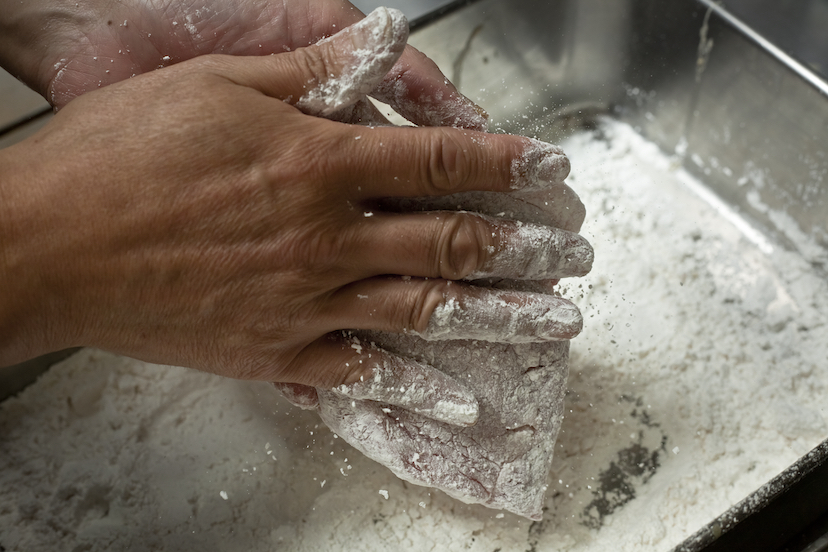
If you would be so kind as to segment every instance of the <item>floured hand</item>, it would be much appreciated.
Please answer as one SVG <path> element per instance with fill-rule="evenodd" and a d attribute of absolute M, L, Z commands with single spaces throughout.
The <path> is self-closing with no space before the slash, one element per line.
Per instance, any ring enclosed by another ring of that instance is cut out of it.
<path fill-rule="evenodd" d="M 265 2 L 254 0 L 201 0 L 196 3 L 185 0 L 28 0 L 24 2 L 5 2 L 0 17 L 0 64 L 46 97 L 58 109 L 80 95 L 143 73 L 208 54 L 255 56 L 286 52 L 310 45 L 362 19 L 364 15 L 346 0 L 292 0 L 281 2 Z M 452 126 L 481 130 L 486 126 L 485 113 L 456 91 L 433 62 L 411 47 L 406 47 L 400 58 L 374 93 L 416 124 Z"/>
<path fill-rule="evenodd" d="M 458 407 L 436 413 L 416 408 L 421 403 L 398 401 L 395 393 L 409 388 L 395 380 L 384 386 L 381 379 L 374 384 L 371 395 L 353 393 L 348 385 L 330 390 L 291 386 L 281 388 L 289 400 L 305 408 L 316 408 L 327 425 L 346 441 L 405 480 L 439 489 L 462 501 L 510 511 L 537 521 L 542 518 L 547 479 L 562 418 L 568 373 L 568 341 L 497 343 L 436 322 L 438 316 L 431 319 L 440 329 L 433 335 L 422 336 L 362 331 L 351 339 L 363 347 L 382 348 L 402 359 L 415 360 L 452 382 L 434 390 L 429 398 L 432 404 L 448 395 L 470 401 L 476 406 L 474 423 L 469 423 L 468 412 L 459 408 L 464 402 L 454 399 Z M 556 220 L 567 213 L 555 207 L 556 190 L 549 190 L 546 201 L 532 203 L 503 199 L 503 194 L 487 194 L 490 201 L 481 201 L 483 194 L 458 194 L 450 198 L 456 202 L 477 204 L 480 211 L 490 213 L 508 207 L 508 215 L 519 220 Z M 523 311 L 516 316 L 492 317 L 489 336 L 509 334 L 506 328 L 522 324 L 530 327 L 543 323 L 544 316 Z M 539 283 L 525 280 L 505 279 L 495 282 L 503 294 Z M 426 211 L 436 204 L 447 206 L 446 198 L 430 198 L 411 203 Z M 450 321 L 456 313 L 449 303 L 438 309 Z M 466 395 L 457 392 L 457 381 Z"/>
<path fill-rule="evenodd" d="M 569 164 L 558 149 L 523 138 L 447 128 L 370 128 L 343 124 L 303 114 L 294 105 L 347 72 L 357 78 L 354 52 L 366 48 L 375 52 L 380 64 L 351 83 L 359 91 L 373 88 L 391 70 L 406 47 L 398 12 L 380 10 L 365 22 L 321 44 L 288 53 L 260 57 L 204 56 L 112 85 L 74 99 L 35 137 L 0 153 L 3 176 L 0 207 L 0 275 L 6 291 L 0 304 L 0 364 L 10 364 L 53 349 L 89 344 L 154 362 L 189 366 L 230 376 L 331 388 L 366 382 L 399 359 L 379 349 L 357 347 L 337 331 L 345 328 L 438 336 L 443 325 L 431 323 L 436 311 L 453 331 L 476 336 L 491 334 L 493 317 L 561 310 L 561 299 L 518 291 L 506 297 L 461 281 L 483 275 L 520 279 L 522 269 L 505 260 L 531 257 L 520 223 L 457 212 L 398 213 L 380 208 L 383 198 L 441 196 L 473 191 L 510 192 L 560 186 Z M 549 249 L 547 263 L 532 269 L 546 279 L 581 274 L 591 265 L 591 251 L 578 235 L 549 229 L 561 247 Z M 567 308 L 568 323 L 503 327 L 506 341 L 569 339 L 580 327 L 580 318 Z M 398 398 L 406 406 L 433 386 L 432 368 L 408 359 L 408 379 L 423 388 Z M 445 403 L 422 404 L 420 410 L 435 413 L 469 410 L 469 395 L 457 384 Z"/>

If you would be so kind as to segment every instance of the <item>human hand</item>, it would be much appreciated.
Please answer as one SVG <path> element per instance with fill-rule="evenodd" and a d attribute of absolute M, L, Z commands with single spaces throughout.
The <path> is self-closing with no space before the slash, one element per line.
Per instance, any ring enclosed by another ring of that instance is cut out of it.
<path fill-rule="evenodd" d="M 0 312 L 0 364 L 8 364 L 49 350 L 88 344 L 149 361 L 188 366 L 233 377 L 328 387 L 362 383 L 379 373 L 410 374 L 427 388 L 436 376 L 428 367 L 349 340 L 337 331 L 345 328 L 415 333 L 436 338 L 444 322 L 458 335 L 509 341 L 569 339 L 580 330 L 581 318 L 575 306 L 557 297 L 477 288 L 456 280 L 489 276 L 521 278 L 526 265 L 533 265 L 534 277 L 551 278 L 584 274 L 591 264 L 591 249 L 576 233 L 537 226 L 551 241 L 544 264 L 533 261 L 537 249 L 523 241 L 526 225 L 465 213 L 388 213 L 376 207 L 379 198 L 437 196 L 470 191 L 510 192 L 559 185 L 569 166 L 557 148 L 519 137 L 443 128 L 366 128 L 307 116 L 288 103 L 305 97 L 348 71 L 354 74 L 354 50 L 401 51 L 405 41 L 391 17 L 378 17 L 320 44 L 290 53 L 261 57 L 205 56 L 84 95 L 66 106 L 40 134 L 0 154 L 0 252 L 0 275 L 5 286 Z M 505 317 L 525 322 L 496 336 L 490 328 Z M 376 79 L 395 62 L 394 56 L 378 56 L 386 66 L 368 73 Z M 459 387 L 451 405 L 469 406 L 469 394 Z M 353 83 L 358 91 L 376 82 Z M 526 311 L 549 315 L 527 319 Z"/>
<path fill-rule="evenodd" d="M 214 53 L 247 56 L 281 53 L 312 44 L 362 19 L 364 15 L 346 0 L 292 0 L 280 2 L 249 0 L 204 0 L 195 4 L 186 0 L 123 0 L 116 2 L 101 0 L 28 0 L 24 2 L 5 1 L 0 20 L 0 63 L 42 94 L 58 109 L 85 93 L 137 75 L 203 55 Z M 483 112 L 460 94 L 445 78 L 433 62 L 412 47 L 407 47 L 396 65 L 378 85 L 374 95 L 417 124 L 432 126 L 454 126 L 482 130 L 487 125 Z"/>

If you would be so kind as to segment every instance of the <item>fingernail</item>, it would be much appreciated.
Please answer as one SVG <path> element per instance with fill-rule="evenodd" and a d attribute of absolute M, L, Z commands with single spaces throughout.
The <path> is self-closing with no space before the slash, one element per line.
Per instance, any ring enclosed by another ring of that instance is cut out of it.
<path fill-rule="evenodd" d="M 449 298 L 433 312 L 426 331 L 419 334 L 423 339 L 435 341 L 461 339 L 506 343 L 526 343 L 568 340 L 578 335 L 582 329 L 583 321 L 580 311 L 574 304 L 560 297 L 495 290 L 487 290 L 483 296 L 466 296 L 461 299 Z"/>
<path fill-rule="evenodd" d="M 576 277 L 584 276 L 591 271 L 594 260 L 594 251 L 590 243 L 580 235 L 573 232 L 559 231 L 562 235 L 562 240 L 564 244 L 559 257 L 556 272 L 549 278 Z"/>
<path fill-rule="evenodd" d="M 512 176 L 512 188 L 529 190 L 546 188 L 550 184 L 556 184 L 564 181 L 570 171 L 570 163 L 562 149 L 554 145 L 532 139 L 526 139 L 526 145 L 522 154 L 512 162 L 511 168 Z"/>
<path fill-rule="evenodd" d="M 315 410 L 318 406 L 318 400 L 316 388 L 299 384 L 275 382 L 273 384 L 290 403 L 300 408 L 307 410 Z"/>
<path fill-rule="evenodd" d="M 344 60 L 340 74 L 331 76 L 316 87 L 306 92 L 295 105 L 306 113 L 318 116 L 328 116 L 339 110 L 352 104 L 375 88 L 403 52 L 408 38 L 408 23 L 404 14 L 399 10 L 381 7 L 374 10 L 361 21 L 318 43 L 322 45 L 333 43 Z"/>
<path fill-rule="evenodd" d="M 372 373 L 355 383 L 343 385 L 333 388 L 335 393 L 357 400 L 369 400 L 401 407 L 435 420 L 458 426 L 471 426 L 477 421 L 479 410 L 478 403 L 472 392 L 451 377 L 433 367 L 387 353 L 374 367 Z"/>
<path fill-rule="evenodd" d="M 514 228 L 500 233 L 507 242 L 502 244 L 481 270 L 469 275 L 466 279 L 470 280 L 495 277 L 531 280 L 542 280 L 583 276 L 591 270 L 594 258 L 594 252 L 588 241 L 577 233 L 540 225 L 516 223 Z"/>

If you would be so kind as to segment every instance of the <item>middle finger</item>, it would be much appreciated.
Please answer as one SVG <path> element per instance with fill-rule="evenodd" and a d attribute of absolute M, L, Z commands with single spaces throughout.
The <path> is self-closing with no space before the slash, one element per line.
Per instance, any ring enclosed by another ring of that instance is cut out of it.
<path fill-rule="evenodd" d="M 562 183 L 570 171 L 569 161 L 561 149 L 554 145 L 523 137 L 508 135 L 495 135 L 453 128 L 371 127 L 351 127 L 338 134 L 337 154 L 328 160 L 329 168 L 357 199 L 363 201 L 386 197 L 415 197 L 440 196 L 469 191 L 487 191 L 504 192 L 547 188 Z"/>

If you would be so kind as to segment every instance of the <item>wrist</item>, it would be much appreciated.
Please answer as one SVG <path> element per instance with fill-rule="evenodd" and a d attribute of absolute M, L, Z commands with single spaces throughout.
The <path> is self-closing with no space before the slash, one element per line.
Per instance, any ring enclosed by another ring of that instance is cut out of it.
<path fill-rule="evenodd" d="M 92 9 L 88 2 L 79 3 L 62 0 L 46 2 L 42 0 L 0 0 L 0 66 L 48 99 L 48 94 L 51 83 L 60 68 L 60 62 L 83 36 L 83 30 L 93 18 Z"/>

